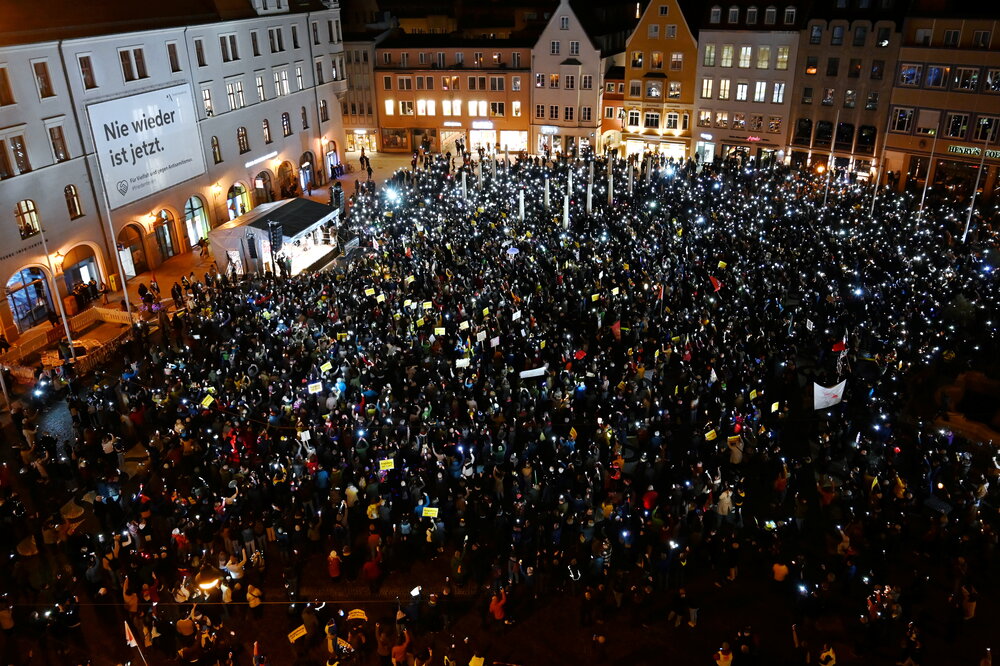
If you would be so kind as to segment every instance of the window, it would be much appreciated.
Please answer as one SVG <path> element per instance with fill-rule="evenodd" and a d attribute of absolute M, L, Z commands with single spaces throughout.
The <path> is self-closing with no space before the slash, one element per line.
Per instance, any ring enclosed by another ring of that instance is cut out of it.
<path fill-rule="evenodd" d="M 975 125 L 975 133 L 974 140 L 979 141 L 987 141 L 992 144 L 996 142 L 998 131 L 998 127 L 1000 127 L 1000 118 L 993 116 L 980 116 Z"/>
<path fill-rule="evenodd" d="M 656 112 L 650 112 L 646 111 L 644 115 L 643 127 L 647 129 L 658 129 L 660 125 L 660 113 Z"/>
<path fill-rule="evenodd" d="M 641 68 L 643 65 L 643 51 L 633 51 L 631 57 L 631 68 Z"/>
<path fill-rule="evenodd" d="M 713 79 L 706 79 L 708 78 L 702 80 L 701 98 L 706 99 L 712 99 L 713 83 Z"/>
<path fill-rule="evenodd" d="M 535 73 L 535 87 L 540 88 L 544 87 L 545 83 L 545 75 L 541 73 Z"/>
<path fill-rule="evenodd" d="M 903 86 L 917 87 L 921 84 L 922 70 L 922 65 L 914 64 L 901 64 L 899 72 L 898 85 Z"/>
<path fill-rule="evenodd" d="M 564 88 L 568 90 L 575 89 L 575 75 L 566 75 L 564 78 Z"/>
<path fill-rule="evenodd" d="M 226 82 L 227 98 L 230 111 L 245 107 L 245 100 L 242 80 L 234 80 Z"/>
<path fill-rule="evenodd" d="M 988 49 L 990 46 L 990 31 L 975 31 L 973 37 L 972 43 L 974 48 Z"/>
<path fill-rule="evenodd" d="M 129 82 L 148 78 L 144 57 L 144 53 L 142 48 L 136 47 L 119 50 L 119 55 L 121 63 L 124 80 Z"/>
<path fill-rule="evenodd" d="M 535 119 L 543 119 L 545 116 L 545 104 L 536 104 L 535 109 Z"/>
<path fill-rule="evenodd" d="M 752 50 L 751 46 L 744 45 L 740 47 L 738 66 L 741 68 L 750 68 Z"/>
<path fill-rule="evenodd" d="M 512 117 L 521 117 L 521 102 L 516 100 L 512 102 Z"/>
<path fill-rule="evenodd" d="M 97 88 L 97 84 L 91 58 L 88 54 L 87 56 L 80 56 L 78 59 L 82 82 L 85 89 L 89 90 Z M 2 79 L 5 74 L 5 70 L 0 69 L 0 88 L 2 88 Z"/>
<path fill-rule="evenodd" d="M 388 91 L 392 89 L 392 76 L 383 76 L 383 89 Z M 447 89 L 447 86 L 444 87 Z"/>
<path fill-rule="evenodd" d="M 276 96 L 289 95 L 289 88 L 287 72 L 286 70 L 279 70 L 274 72 L 274 83 Z"/>
<path fill-rule="evenodd" d="M 767 25 L 771 25 L 775 24 L 776 20 L 776 7 L 767 7 L 765 11 L 765 18 L 764 23 Z"/>
<path fill-rule="evenodd" d="M 272 54 L 282 52 L 284 51 L 283 34 L 281 27 L 268 28 L 268 35 L 270 50 Z"/>
<path fill-rule="evenodd" d="M 671 53 L 670 68 L 673 71 L 680 71 L 683 66 L 683 52 L 675 52 Z"/>
<path fill-rule="evenodd" d="M 955 82 L 955 88 L 962 90 L 975 91 L 978 87 L 979 70 L 975 68 L 965 68 L 961 67 L 956 69 Z"/>
<path fill-rule="evenodd" d="M 298 49 L 299 45 L 298 26 L 296 25 L 291 25 L 292 49 Z"/>
<path fill-rule="evenodd" d="M 924 85 L 929 88 L 944 88 L 947 84 L 949 78 L 950 68 L 945 66 L 928 65 Z"/>
<path fill-rule="evenodd" d="M 456 52 L 454 56 L 456 66 L 462 66 L 464 63 L 464 52 Z"/>
<path fill-rule="evenodd" d="M 799 118 L 796 123 L 794 135 L 792 141 L 794 143 L 802 145 L 808 145 L 810 142 L 812 134 L 812 120 L 807 118 Z"/>
<path fill-rule="evenodd" d="M 171 73 L 176 73 L 181 71 L 180 61 L 176 42 L 168 42 L 166 45 L 169 65 Z"/>
<path fill-rule="evenodd" d="M 490 102 L 489 116 L 494 117 L 505 117 L 505 102 Z"/>
<path fill-rule="evenodd" d="M 810 27 L 810 32 L 809 43 L 813 45 L 817 45 L 821 44 L 822 38 L 822 26 L 815 25 Z"/>
<path fill-rule="evenodd" d="M 960 31 L 956 30 L 944 30 L 944 38 L 943 42 L 945 47 L 958 47 L 960 40 Z"/>
<path fill-rule="evenodd" d="M 767 83 L 764 81 L 756 81 L 755 84 L 754 99 L 752 100 L 756 103 L 762 103 L 766 101 L 766 95 Z"/>
<path fill-rule="evenodd" d="M 269 122 L 266 118 L 262 122 L 262 132 L 265 144 L 271 144 L 272 140 L 271 132 Z"/>
<path fill-rule="evenodd" d="M 909 133 L 913 121 L 914 111 L 912 108 L 895 107 L 890 117 L 890 122 L 891 132 Z"/>
<path fill-rule="evenodd" d="M 734 45 L 729 44 L 723 44 L 720 65 L 722 67 L 729 68 L 733 66 Z"/>
<path fill-rule="evenodd" d="M 716 60 L 716 44 L 706 44 L 703 59 L 703 65 L 707 67 L 711 67 L 715 66 Z"/>
<path fill-rule="evenodd" d="M 802 104 L 812 104 L 813 100 L 814 91 L 812 87 L 803 87 Z"/>
<path fill-rule="evenodd" d="M 758 46 L 756 65 L 757 69 L 768 69 L 770 60 L 770 54 L 771 50 L 770 46 Z"/>
<path fill-rule="evenodd" d="M 521 67 L 521 52 L 513 52 L 511 55 L 512 63 L 512 67 L 516 69 Z"/>
<path fill-rule="evenodd" d="M 715 6 L 710 9 L 710 23 L 717 24 L 721 22 L 721 7 Z"/>
<path fill-rule="evenodd" d="M 856 107 L 857 91 L 853 89 L 847 89 L 845 92 L 844 108 L 852 109 Z"/>
<path fill-rule="evenodd" d="M 302 129 L 303 131 L 309 129 L 308 116 L 305 105 L 300 108 L 300 114 Z"/>
<path fill-rule="evenodd" d="M 941 112 L 935 110 L 921 109 L 916 117 L 915 132 L 922 135 L 933 136 L 939 131 Z"/>
<path fill-rule="evenodd" d="M 560 49 L 561 43 L 558 41 L 550 41 L 550 55 L 560 55 Z"/>
<path fill-rule="evenodd" d="M 876 127 L 868 125 L 863 125 L 859 128 L 855 150 L 862 153 L 872 154 L 874 152 L 877 133 Z"/>
<path fill-rule="evenodd" d="M 876 42 L 876 46 L 882 48 L 888 47 L 890 43 L 890 37 L 891 35 L 890 28 L 886 27 L 880 27 L 877 32 Z"/>
<path fill-rule="evenodd" d="M 399 101 L 399 114 L 402 115 L 410 116 L 414 115 L 414 105 L 413 101 Z"/>
<path fill-rule="evenodd" d="M 38 61 L 33 63 L 33 67 L 37 89 L 41 99 L 55 96 L 46 61 Z"/>
<path fill-rule="evenodd" d="M 411 77 L 407 76 L 401 76 L 397 78 L 397 90 L 412 90 L 412 81 Z M 475 85 L 471 85 L 469 89 L 475 89 Z M 470 77 L 470 80 L 474 80 L 474 77 Z"/>
<path fill-rule="evenodd" d="M 52 125 L 48 127 L 49 137 L 54 159 L 57 163 L 70 160 L 62 125 Z"/>
<path fill-rule="evenodd" d="M 755 25 L 758 20 L 758 10 L 756 7 L 752 6 L 747 9 L 746 16 L 746 23 L 749 25 Z"/>
<path fill-rule="evenodd" d="M 779 46 L 777 50 L 775 69 L 780 70 L 787 70 L 788 68 L 789 51 L 790 47 L 786 46 Z"/>
<path fill-rule="evenodd" d="M 329 120 L 329 114 L 327 101 L 321 99 L 319 103 L 319 114 L 321 122 L 325 122 Z"/>
<path fill-rule="evenodd" d="M 36 206 L 33 200 L 27 199 L 18 202 L 15 206 L 15 215 L 21 238 L 26 239 L 39 233 L 40 228 Z"/>
<path fill-rule="evenodd" d="M 771 115 L 773 116 L 769 116 L 768 128 L 768 132 L 777 134 L 781 132 L 782 118 L 781 116 L 775 116 Z"/>
<path fill-rule="evenodd" d="M 593 89 L 593 75 L 581 75 L 581 89 L 585 90 L 589 90 Z M 519 90 L 519 86 L 517 89 Z M 517 77 L 514 78 L 517 79 Z"/>
<path fill-rule="evenodd" d="M 710 127 L 712 124 L 712 110 L 699 110 L 698 123 L 698 127 Z"/>
<path fill-rule="evenodd" d="M 220 43 L 220 49 L 223 62 L 231 62 L 239 59 L 236 34 L 229 34 L 227 35 L 220 35 L 219 39 Z"/>
<path fill-rule="evenodd" d="M 573 121 L 575 112 L 575 107 L 570 106 L 566 106 L 564 109 L 564 120 L 569 121 Z"/>
<path fill-rule="evenodd" d="M 854 36 L 852 42 L 853 46 L 860 47 L 865 46 L 867 39 L 867 27 L 863 26 L 857 26 L 854 31 Z"/>
<path fill-rule="evenodd" d="M 561 16 L 559 20 L 560 22 L 560 30 L 569 30 L 569 18 L 566 16 Z"/>
<path fill-rule="evenodd" d="M 749 127 L 747 128 L 751 131 L 758 132 L 763 130 L 763 114 L 750 114 Z"/>
<path fill-rule="evenodd" d="M 845 28 L 839 25 L 837 26 L 833 26 L 831 32 L 831 45 L 836 46 L 843 45 Z"/>
<path fill-rule="evenodd" d="M 394 115 L 395 109 L 395 105 L 393 99 L 387 99 L 384 101 L 385 113 L 386 115 L 390 116 Z"/>
<path fill-rule="evenodd" d="M 789 7 L 785 9 L 784 16 L 784 23 L 787 25 L 794 24 L 796 17 L 796 9 L 793 7 Z"/>
<path fill-rule="evenodd" d="M 591 107 L 587 106 L 583 106 L 580 110 L 580 120 L 583 122 L 590 122 L 592 119 L 592 112 Z"/>
<path fill-rule="evenodd" d="M 240 154 L 244 154 L 250 151 L 250 146 L 247 131 L 245 127 L 239 127 L 237 133 L 237 137 Z"/>
<path fill-rule="evenodd" d="M 638 126 L 640 121 L 640 114 L 638 110 L 633 109 L 628 111 L 627 125 L 632 126 Z"/>
<path fill-rule="evenodd" d="M 257 31 L 251 31 L 250 35 L 251 41 L 252 53 L 254 57 L 258 57 L 261 55 L 259 43 L 259 35 Z"/>
<path fill-rule="evenodd" d="M 720 81 L 718 99 L 726 100 L 729 99 L 730 93 L 730 83 L 731 83 L 729 79 L 721 79 Z"/>
<path fill-rule="evenodd" d="M 559 120 L 559 107 L 556 105 L 549 105 L 549 119 L 555 120 Z"/>
<path fill-rule="evenodd" d="M 728 128 L 728 112 L 724 111 L 717 111 L 715 115 L 715 127 L 720 128 Z"/>
<path fill-rule="evenodd" d="M 734 112 L 732 117 L 732 121 L 731 128 L 735 130 L 744 130 L 746 127 L 746 114 L 742 112 Z"/>
<path fill-rule="evenodd" d="M 83 216 L 82 206 L 77 188 L 73 184 L 65 186 L 64 191 L 64 195 L 70 219 L 76 219 Z"/>
<path fill-rule="evenodd" d="M 196 60 L 199 67 L 203 67 L 207 65 L 206 60 L 203 43 L 201 39 L 195 39 L 194 42 Z"/>
<path fill-rule="evenodd" d="M 665 29 L 665 37 L 669 39 L 675 39 L 677 34 L 677 26 L 674 24 L 668 24 Z"/>
<path fill-rule="evenodd" d="M 334 43 L 336 38 L 334 26 L 334 20 L 327 20 L 328 36 L 328 40 L 330 43 Z"/>
<path fill-rule="evenodd" d="M 681 82 L 677 81 L 670 81 L 668 84 L 668 99 L 679 99 L 681 95 Z"/>
<path fill-rule="evenodd" d="M 748 82 L 737 82 L 735 100 L 738 101 L 746 101 L 748 94 Z"/>
<path fill-rule="evenodd" d="M 661 99 L 663 92 L 663 81 L 646 81 L 645 92 L 645 98 Z"/>
<path fill-rule="evenodd" d="M 826 76 L 835 77 L 839 74 L 839 57 L 829 57 L 827 63 Z"/>
<path fill-rule="evenodd" d="M 822 105 L 829 106 L 833 105 L 834 101 L 835 93 L 835 88 L 824 88 L 823 96 L 821 102 Z"/>
<path fill-rule="evenodd" d="M 871 80 L 882 80 L 884 72 L 885 66 L 885 60 L 873 60 L 870 76 Z"/>
<path fill-rule="evenodd" d="M 551 74 L 549 77 L 549 88 L 559 88 L 560 77 L 559 74 Z"/>
<path fill-rule="evenodd" d="M 878 106 L 879 96 L 879 92 L 869 92 L 867 96 L 865 107 L 866 110 L 876 110 Z"/>
<path fill-rule="evenodd" d="M 739 19 L 739 8 L 735 6 L 731 6 L 728 11 L 728 18 L 727 16 L 728 23 L 738 23 Z"/>
<path fill-rule="evenodd" d="M 580 53 L 580 41 L 570 41 L 570 47 L 569 54 L 572 56 L 578 56 Z"/>
<path fill-rule="evenodd" d="M 290 114 L 286 112 L 281 114 L 281 120 L 283 135 L 285 137 L 291 136 L 293 132 L 290 120 Z"/>
<path fill-rule="evenodd" d="M 660 5 L 658 8 L 658 15 L 661 16 L 667 16 L 668 14 L 669 7 L 666 5 Z"/>
<path fill-rule="evenodd" d="M 772 99 L 772 103 L 779 104 L 783 103 L 783 99 L 785 90 L 785 82 L 774 82 L 773 86 Z"/>
<path fill-rule="evenodd" d="M 862 67 L 862 63 L 861 59 L 857 58 L 853 58 L 849 60 L 849 65 L 847 75 L 850 78 L 860 78 L 860 75 Z"/>
<path fill-rule="evenodd" d="M 611 106 L 604 106 L 604 119 L 615 119 L 615 107 Z"/>
<path fill-rule="evenodd" d="M 659 24 L 649 24 L 647 27 L 647 37 L 650 39 L 658 39 L 660 26 Z"/>
<path fill-rule="evenodd" d="M 296 88 L 300 91 L 304 89 L 304 79 L 301 65 L 296 65 L 295 70 Z"/>
<path fill-rule="evenodd" d="M 969 115 L 965 113 L 949 113 L 945 125 L 945 136 L 951 138 L 964 139 L 968 130 L 968 125 Z"/>
<path fill-rule="evenodd" d="M 985 86 L 985 92 L 992 93 L 996 93 L 1000 92 L 1000 69 L 992 69 L 986 71 Z"/>
<path fill-rule="evenodd" d="M 666 129 L 678 129 L 679 118 L 679 114 L 675 112 L 668 112 L 665 119 L 666 123 L 665 126 Z"/>
<path fill-rule="evenodd" d="M 206 116 L 210 117 L 214 115 L 214 112 L 210 89 L 206 87 L 202 89 L 202 96 L 203 106 Z"/>
<path fill-rule="evenodd" d="M 833 135 L 833 123 L 829 121 L 817 121 L 814 137 L 814 146 L 825 147 L 830 146 Z"/>

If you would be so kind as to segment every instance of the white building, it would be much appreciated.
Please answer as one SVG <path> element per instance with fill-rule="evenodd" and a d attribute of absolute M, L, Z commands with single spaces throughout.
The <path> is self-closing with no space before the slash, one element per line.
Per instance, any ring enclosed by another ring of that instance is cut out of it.
<path fill-rule="evenodd" d="M 530 151 L 537 153 L 547 152 L 572 154 L 588 147 L 598 152 L 604 151 L 601 141 L 603 74 L 613 63 L 616 56 L 621 60 L 625 41 L 636 21 L 618 5 L 609 6 L 587 1 L 575 2 L 560 0 L 532 51 L 532 105 Z"/>
<path fill-rule="evenodd" d="M 133 17 L 112 23 L 98 10 L 84 16 L 71 13 L 60 22 L 37 7 L 14 23 L 19 29 L 0 33 L 0 199 L 16 217 L 11 224 L 0 225 L 0 272 L 7 285 L 5 303 L 0 304 L 0 327 L 10 340 L 47 317 L 53 308 L 51 277 L 61 294 L 89 278 L 120 285 L 118 258 L 127 280 L 190 248 L 213 227 L 284 192 L 324 186 L 345 145 L 339 98 L 347 91 L 338 3 L 310 0 L 290 9 L 286 0 L 248 0 L 243 8 L 219 2 L 215 14 L 206 14 L 202 3 L 179 0 L 171 9 L 130 7 Z M 108 168 L 120 146 L 128 166 L 126 178 Z M 112 32 L 108 25 L 136 26 L 135 32 Z M 43 228 L 50 255 L 43 253 L 39 228 Z M 31 41 L 39 34 L 58 36 L 55 41 Z M 151 118 L 145 131 L 134 122 L 144 122 L 147 110 Z M 154 103 L 177 104 L 171 113 Z"/>
<path fill-rule="evenodd" d="M 704 161 L 741 155 L 762 165 L 774 160 L 785 160 L 786 137 L 789 129 L 792 92 L 802 15 L 794 6 L 783 6 L 780 17 L 774 7 L 769 8 L 745 1 L 728 5 L 725 12 L 712 7 L 700 18 L 695 119 L 696 129 L 695 158 Z"/>

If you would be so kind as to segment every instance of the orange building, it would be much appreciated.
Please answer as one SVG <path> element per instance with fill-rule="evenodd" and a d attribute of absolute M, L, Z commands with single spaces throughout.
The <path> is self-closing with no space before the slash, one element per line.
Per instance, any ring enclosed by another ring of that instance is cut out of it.
<path fill-rule="evenodd" d="M 685 159 L 692 154 L 691 128 L 694 109 L 698 43 L 688 20 L 696 20 L 698 15 L 693 7 L 687 7 L 688 19 L 685 15 L 685 5 L 677 0 L 652 0 L 646 7 L 626 46 L 625 59 L 625 120 L 623 138 L 626 154 L 654 151 L 676 159 Z"/>
<path fill-rule="evenodd" d="M 625 117 L 624 108 L 625 72 L 623 66 L 615 65 L 610 67 L 605 74 L 603 95 L 601 133 L 603 138 L 601 144 L 607 148 L 619 148 L 620 152 Z"/>
<path fill-rule="evenodd" d="M 497 150 L 513 153 L 529 149 L 531 51 L 535 38 L 497 40 L 493 39 L 443 39 L 440 35 L 402 34 L 389 38 L 376 49 L 375 86 L 380 118 L 381 150 L 391 152 L 412 152 L 424 145 L 432 151 L 456 154 L 456 141 L 463 141 L 466 151 L 472 152 L 481 147 L 490 152 Z"/>

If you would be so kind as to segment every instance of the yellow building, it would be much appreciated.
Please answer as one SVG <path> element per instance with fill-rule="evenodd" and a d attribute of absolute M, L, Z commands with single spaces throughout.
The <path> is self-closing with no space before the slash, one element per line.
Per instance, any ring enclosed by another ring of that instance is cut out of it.
<path fill-rule="evenodd" d="M 697 15 L 691 8 L 687 19 L 681 3 L 676 0 L 652 0 L 643 11 L 638 24 L 627 42 L 625 55 L 624 140 L 626 154 L 654 151 L 676 159 L 685 159 L 692 154 L 692 134 L 698 49 L 695 35 L 689 26 L 689 20 L 697 20 Z"/>

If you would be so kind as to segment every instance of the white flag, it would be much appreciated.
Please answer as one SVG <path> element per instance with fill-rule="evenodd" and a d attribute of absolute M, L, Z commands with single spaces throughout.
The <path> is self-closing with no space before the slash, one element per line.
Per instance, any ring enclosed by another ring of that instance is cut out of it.
<path fill-rule="evenodd" d="M 827 388 L 822 386 L 814 382 L 814 409 L 823 409 L 841 403 L 846 385 L 846 379 L 835 386 Z"/>

